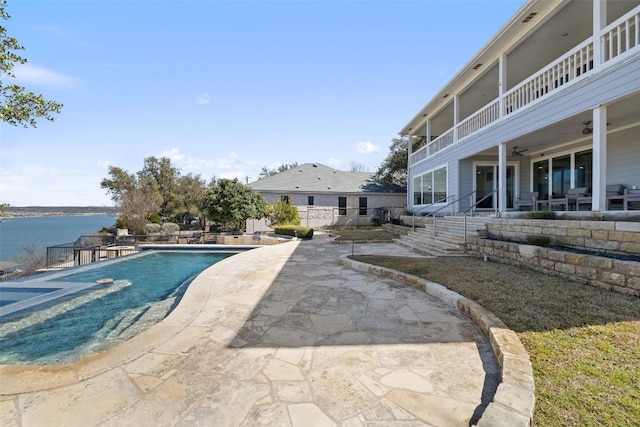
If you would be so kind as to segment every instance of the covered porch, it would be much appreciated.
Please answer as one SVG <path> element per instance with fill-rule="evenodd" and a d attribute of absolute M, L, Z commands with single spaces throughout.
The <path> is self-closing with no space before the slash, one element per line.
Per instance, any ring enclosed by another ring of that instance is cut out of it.
<path fill-rule="evenodd" d="M 469 179 L 473 182 L 474 201 L 478 201 L 491 192 L 496 192 L 477 206 L 478 210 L 508 211 L 513 210 L 599 211 L 618 210 L 640 210 L 640 92 L 612 103 L 582 112 L 571 117 L 478 153 L 460 161 L 472 167 L 460 167 L 461 175 L 466 171 L 470 176 L 461 176 L 462 181 Z"/>

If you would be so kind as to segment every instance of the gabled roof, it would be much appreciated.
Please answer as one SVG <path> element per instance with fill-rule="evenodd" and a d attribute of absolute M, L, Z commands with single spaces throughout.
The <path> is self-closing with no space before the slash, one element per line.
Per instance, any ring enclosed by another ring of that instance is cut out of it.
<path fill-rule="evenodd" d="M 341 171 L 316 163 L 307 163 L 254 182 L 248 184 L 254 191 L 263 192 L 296 193 L 296 192 L 313 193 L 403 193 L 405 191 L 387 187 L 377 181 L 373 172 L 351 172 Z"/>

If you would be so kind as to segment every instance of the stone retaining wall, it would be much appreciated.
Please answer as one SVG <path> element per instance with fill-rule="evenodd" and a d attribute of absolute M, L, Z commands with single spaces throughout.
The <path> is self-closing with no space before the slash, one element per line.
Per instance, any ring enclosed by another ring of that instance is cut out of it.
<path fill-rule="evenodd" d="M 488 260 L 529 267 L 533 269 L 580 282 L 624 293 L 640 296 L 640 262 L 618 260 L 601 256 L 574 253 L 555 249 L 525 244 L 477 238 L 471 239 L 467 246 L 468 252 L 474 253 L 482 257 L 486 255 Z M 619 233 L 614 228 L 606 232 L 613 234 Z M 563 230 L 559 226 L 558 230 Z"/>
<path fill-rule="evenodd" d="M 495 218 L 486 225 L 489 237 L 504 240 L 526 242 L 529 235 L 543 235 L 549 237 L 551 245 L 558 245 L 576 248 L 583 248 L 594 251 L 632 254 L 636 255 L 640 254 L 640 222 L 606 221 L 571 220 L 511 219 L 503 219 Z"/>

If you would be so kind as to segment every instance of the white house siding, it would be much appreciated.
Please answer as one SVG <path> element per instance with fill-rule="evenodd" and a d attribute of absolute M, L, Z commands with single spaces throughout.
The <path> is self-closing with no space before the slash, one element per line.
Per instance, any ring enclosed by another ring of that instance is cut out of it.
<path fill-rule="evenodd" d="M 640 164 L 640 127 L 635 127 L 625 131 L 617 132 L 609 136 L 608 146 L 609 148 L 607 174 L 607 183 L 612 184 L 621 184 L 628 188 L 635 186 L 640 189 L 640 178 L 638 171 Z"/>
<path fill-rule="evenodd" d="M 541 98 L 518 112 L 504 116 L 494 124 L 475 133 L 464 140 L 448 147 L 436 155 L 409 167 L 409 181 L 411 186 L 414 177 L 444 164 L 448 164 L 448 194 L 466 194 L 471 191 L 472 180 L 461 173 L 470 169 L 460 168 L 457 159 L 466 159 L 464 165 L 473 158 L 473 154 L 496 146 L 502 143 L 512 142 L 519 137 L 567 119 L 601 105 L 607 105 L 632 94 L 640 93 L 640 55 L 636 54 L 614 67 L 600 71 L 585 79 L 565 87 L 551 96 Z M 619 148 L 630 151 L 631 155 L 622 159 L 617 151 L 618 145 L 610 143 L 608 154 L 609 159 L 608 182 L 617 184 L 619 179 L 625 181 L 637 178 L 637 146 L 637 137 L 634 144 L 630 142 L 622 143 Z M 530 174 L 523 175 L 524 163 L 530 163 L 520 158 L 520 191 L 530 191 Z M 629 158 L 635 160 L 635 167 L 627 165 Z M 409 207 L 413 209 L 413 197 L 408 197 Z M 617 166 L 619 161 L 623 172 L 613 171 Z M 549 152 L 553 151 L 553 141 L 549 141 Z M 633 173 L 626 176 L 624 171 L 633 169 Z M 460 210 L 466 209 L 465 203 L 460 203 Z M 615 175 L 619 173 L 620 179 Z"/>

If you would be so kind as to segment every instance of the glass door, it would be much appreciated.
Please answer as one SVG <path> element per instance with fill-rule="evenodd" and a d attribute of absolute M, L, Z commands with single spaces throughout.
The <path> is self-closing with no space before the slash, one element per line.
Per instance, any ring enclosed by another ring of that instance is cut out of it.
<path fill-rule="evenodd" d="M 499 168 L 497 164 L 492 164 L 488 165 L 476 165 L 475 169 L 476 187 L 475 202 L 479 201 L 496 189 L 498 185 Z M 506 191 L 507 203 L 507 208 L 513 208 L 516 170 L 515 165 L 507 165 L 506 175 L 507 175 Z M 498 206 L 498 193 L 496 192 L 489 197 L 477 205 L 477 209 L 496 209 Z"/>

